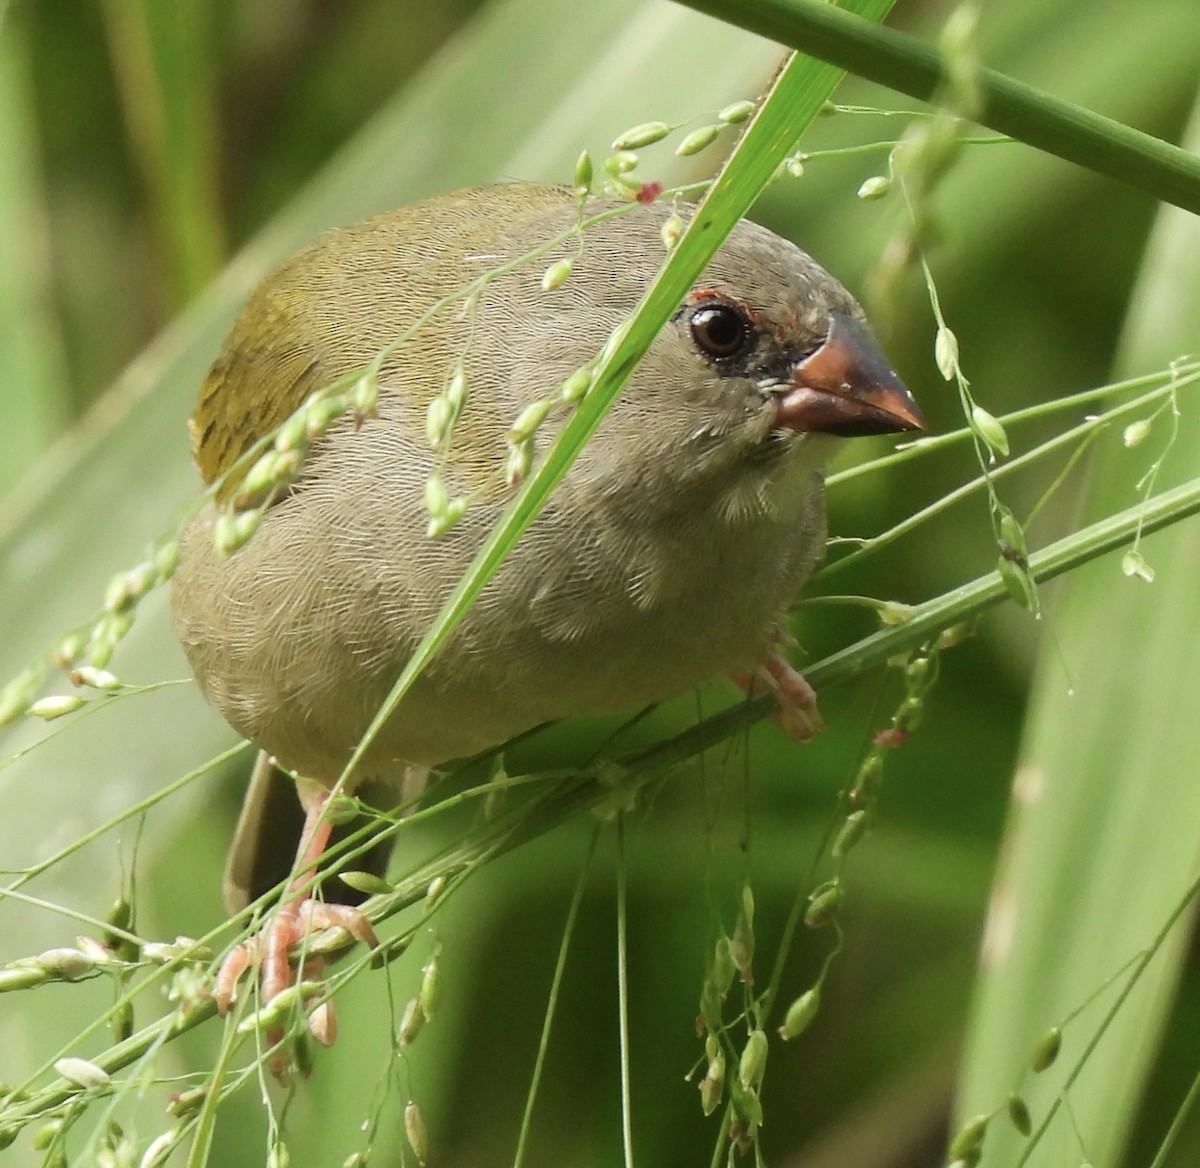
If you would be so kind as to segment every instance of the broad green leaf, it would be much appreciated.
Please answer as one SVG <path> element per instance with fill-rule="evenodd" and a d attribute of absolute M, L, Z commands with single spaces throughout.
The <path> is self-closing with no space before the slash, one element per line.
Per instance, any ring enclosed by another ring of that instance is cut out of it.
<path fill-rule="evenodd" d="M 4 416 L 0 431 L 0 496 L 12 486 L 47 444 L 68 413 L 67 387 L 57 323 L 52 306 L 48 258 L 48 221 L 41 204 L 41 179 L 38 165 L 32 81 L 24 28 L 11 21 L 5 26 L 0 8 L 0 256 L 5 257 L 0 265 L 0 407 Z"/>
<path fill-rule="evenodd" d="M 1200 806 L 1195 759 L 1200 756 L 1200 687 L 1193 661 L 1200 610 L 1196 581 L 1197 528 L 1194 520 L 1147 539 L 1141 552 L 1157 574 L 1153 585 L 1123 573 L 1115 555 L 1089 565 L 1069 578 L 1046 613 L 1047 636 L 1034 687 L 1002 866 L 997 876 L 982 959 L 981 984 L 964 1069 L 960 1115 L 990 1110 L 1019 1084 L 1034 1112 L 1035 1127 L 1058 1096 L 1126 978 L 1119 979 L 1064 1028 L 1063 1050 L 1055 1066 L 1032 1082 L 1025 1071 L 1037 1036 L 1085 1005 L 1110 977 L 1150 945 L 1194 879 Z M 988 1137 L 984 1165 L 1054 1165 L 1083 1156 L 1098 1168 L 1117 1165 L 1160 1038 L 1188 941 L 1186 919 L 1170 935 L 1066 1093 L 1066 1104 L 1027 1161 L 1019 1159 L 1024 1142 L 1003 1123 Z M 1160 216 L 1134 300 L 1119 362 L 1120 375 L 1160 367 L 1200 344 L 1200 220 L 1172 208 Z M 1094 517 L 1136 498 L 1134 485 L 1162 444 L 1155 451 L 1111 441 L 1093 466 L 1087 510 Z M 1187 405 L 1157 487 L 1168 487 L 1193 477 L 1200 455 L 1200 418 Z"/>

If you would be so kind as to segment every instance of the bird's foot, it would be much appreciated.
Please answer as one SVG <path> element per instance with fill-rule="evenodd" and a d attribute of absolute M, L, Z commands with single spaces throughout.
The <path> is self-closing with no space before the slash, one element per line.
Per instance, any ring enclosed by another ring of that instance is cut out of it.
<path fill-rule="evenodd" d="M 324 970 L 324 956 L 317 954 L 304 957 L 296 973 L 292 971 L 288 955 L 294 946 L 303 944 L 315 933 L 331 927 L 341 927 L 357 940 L 373 948 L 379 943 L 368 918 L 355 907 L 329 904 L 306 898 L 283 903 L 259 933 L 235 947 L 223 961 L 217 973 L 212 994 L 220 1014 L 225 1015 L 236 1000 L 239 979 L 249 969 L 258 969 L 261 1009 L 266 1009 L 285 989 L 301 983 L 320 983 Z M 314 994 L 315 1004 L 307 1013 L 306 1024 L 314 1039 L 323 1045 L 331 1045 L 336 1037 L 337 1021 L 332 1001 Z M 272 1072 L 281 1082 L 286 1082 L 290 1065 L 290 1056 L 282 1047 L 268 1064 Z M 284 1037 L 283 1025 L 273 1024 L 266 1029 L 267 1046 L 278 1046 Z M 302 1003 L 312 1000 L 302 996 L 297 1000 Z"/>
<path fill-rule="evenodd" d="M 770 652 L 754 672 L 733 675 L 733 679 L 750 697 L 765 690 L 772 693 L 780 707 L 774 719 L 784 733 L 797 742 L 807 742 L 825 728 L 817 708 L 817 694 L 804 676 L 776 652 Z"/>

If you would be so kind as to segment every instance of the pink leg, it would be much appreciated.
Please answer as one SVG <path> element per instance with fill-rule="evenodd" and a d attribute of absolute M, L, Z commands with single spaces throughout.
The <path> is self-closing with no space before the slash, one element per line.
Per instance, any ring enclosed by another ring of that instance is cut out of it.
<path fill-rule="evenodd" d="M 289 958 L 290 948 L 315 931 L 339 925 L 361 942 L 373 947 L 379 943 L 369 922 L 357 908 L 315 902 L 302 891 L 329 843 L 332 825 L 322 817 L 329 795 L 323 788 L 306 800 L 306 817 L 294 875 L 270 921 L 257 936 L 236 947 L 223 962 L 217 974 L 213 994 L 223 1015 L 236 997 L 236 982 L 248 967 L 261 965 L 260 986 L 262 1003 L 268 1003 L 294 981 Z M 337 1030 L 331 1002 L 319 1004 L 310 1017 L 310 1026 L 316 1038 L 328 1046 Z M 299 975 L 306 980 L 319 980 L 323 970 L 323 958 L 316 956 L 307 959 Z M 272 1060 L 272 1069 L 278 1077 L 286 1072 L 286 1060 Z M 282 1038 L 282 1028 L 270 1030 L 267 1040 L 272 1046 Z"/>
<path fill-rule="evenodd" d="M 735 674 L 732 679 L 750 695 L 767 689 L 774 695 L 780 707 L 775 719 L 780 728 L 795 741 L 807 742 L 824 728 L 817 706 L 817 695 L 805 678 L 777 653 L 772 650 L 764 659 L 761 665 L 751 674 Z"/>
<path fill-rule="evenodd" d="M 305 899 L 300 890 L 311 877 L 311 872 L 326 848 L 332 829 L 331 823 L 322 817 L 328 798 L 328 792 L 323 791 L 306 807 L 306 818 L 295 868 L 295 873 L 266 931 L 266 950 L 262 961 L 261 990 L 264 1002 L 269 1002 L 282 990 L 291 984 L 292 977 L 288 954 L 291 947 L 306 935 L 300 927 L 300 905 Z"/>

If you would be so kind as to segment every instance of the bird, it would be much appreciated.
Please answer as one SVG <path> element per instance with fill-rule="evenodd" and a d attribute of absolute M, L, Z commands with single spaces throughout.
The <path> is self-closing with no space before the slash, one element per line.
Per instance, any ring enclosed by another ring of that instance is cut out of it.
<path fill-rule="evenodd" d="M 368 944 L 374 935 L 353 906 L 314 903 L 298 882 L 328 846 L 328 795 L 417 644 L 527 474 L 562 428 L 597 356 L 631 313 L 665 258 L 664 225 L 691 210 L 666 199 L 646 204 L 582 194 L 573 187 L 512 181 L 444 193 L 326 233 L 276 268 L 249 296 L 200 390 L 191 425 L 193 457 L 210 495 L 184 526 L 171 597 L 173 624 L 203 696 L 261 752 L 227 867 L 226 899 L 234 908 L 262 892 L 263 854 L 293 856 L 293 891 L 285 893 L 263 940 L 228 957 L 217 978 L 218 1005 L 227 1010 L 245 967 L 261 964 L 261 995 L 269 1000 L 293 981 L 287 950 L 315 924 L 342 923 Z M 527 531 L 342 782 L 348 792 L 374 783 L 412 800 L 437 766 L 491 748 L 536 725 L 570 716 L 634 711 L 721 675 L 773 690 L 793 737 L 808 738 L 821 726 L 812 689 L 780 653 L 787 607 L 825 550 L 824 466 L 848 437 L 924 429 L 921 412 L 874 342 L 861 307 L 841 284 L 797 245 L 746 219 L 738 223 L 635 367 L 625 388 Z M 255 533 L 232 553 L 215 538 L 255 449 L 319 392 L 375 368 L 374 413 L 338 417 L 311 442 L 295 474 L 260 506 Z M 280 811 L 279 784 L 295 787 L 304 816 Z"/>

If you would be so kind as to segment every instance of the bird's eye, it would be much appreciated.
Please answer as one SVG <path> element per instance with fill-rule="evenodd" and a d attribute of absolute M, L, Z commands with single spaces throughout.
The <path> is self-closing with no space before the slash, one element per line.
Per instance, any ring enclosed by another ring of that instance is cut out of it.
<path fill-rule="evenodd" d="M 712 359 L 725 359 L 735 356 L 745 348 L 752 335 L 752 328 L 744 313 L 733 305 L 726 303 L 703 304 L 692 312 L 689 321 L 692 338 L 700 351 Z"/>

